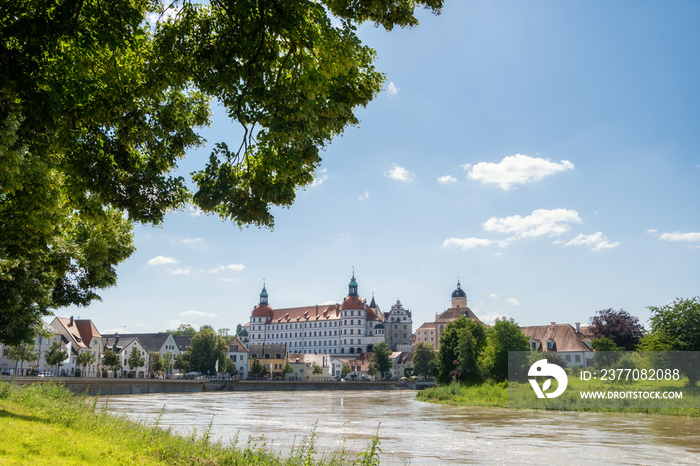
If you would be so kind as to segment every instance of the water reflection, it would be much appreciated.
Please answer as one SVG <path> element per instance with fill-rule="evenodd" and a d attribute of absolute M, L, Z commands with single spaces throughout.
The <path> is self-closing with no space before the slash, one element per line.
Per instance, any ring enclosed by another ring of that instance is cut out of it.
<path fill-rule="evenodd" d="M 238 435 L 240 444 L 250 439 L 283 453 L 307 438 L 315 427 L 318 452 L 329 452 L 342 448 L 354 452 L 364 449 L 379 426 L 383 464 L 464 464 L 497 462 L 511 464 L 558 463 L 581 464 L 587 463 L 644 464 L 700 464 L 700 419 L 634 414 L 550 412 L 490 408 L 450 407 L 414 401 L 414 391 L 328 392 L 242 392 L 111 396 L 108 401 L 109 409 L 149 423 L 159 423 L 180 433 L 202 432 L 211 424 L 211 437 L 229 442 Z"/>

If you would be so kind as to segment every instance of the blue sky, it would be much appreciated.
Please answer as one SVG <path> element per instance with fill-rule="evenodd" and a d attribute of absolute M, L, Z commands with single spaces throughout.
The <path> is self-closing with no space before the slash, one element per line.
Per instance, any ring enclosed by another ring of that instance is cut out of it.
<path fill-rule="evenodd" d="M 275 230 L 238 227 L 191 210 L 171 213 L 161 227 L 136 227 L 136 253 L 118 268 L 119 284 L 102 293 L 103 301 L 86 308 L 60 309 L 57 314 L 91 318 L 102 333 L 161 331 L 185 323 L 233 329 L 248 320 L 265 279 L 271 306 L 281 308 L 343 301 L 354 266 L 360 293 L 387 311 L 398 298 L 413 313 L 414 329 L 448 307 L 458 278 L 467 293 L 469 307 L 487 323 L 504 314 L 523 325 L 588 321 L 599 309 L 623 308 L 646 323 L 650 305 L 662 305 L 676 297 L 699 296 L 700 230 L 700 60 L 698 56 L 700 3 L 693 1 L 447 1 L 442 16 L 422 14 L 419 28 L 385 32 L 368 25 L 359 30 L 362 40 L 378 51 L 377 67 L 388 76 L 384 92 L 358 114 L 362 124 L 349 129 L 326 149 L 314 185 L 300 192 L 291 209 L 275 209 Z M 184 174 L 202 165 L 215 141 L 236 141 L 236 127 L 216 108 L 213 125 L 202 130 L 210 145 L 193 153 L 180 166 Z"/>

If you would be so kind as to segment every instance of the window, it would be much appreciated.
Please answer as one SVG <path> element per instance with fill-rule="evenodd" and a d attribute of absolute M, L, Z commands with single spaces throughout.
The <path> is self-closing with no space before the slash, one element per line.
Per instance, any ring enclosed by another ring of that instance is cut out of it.
<path fill-rule="evenodd" d="M 555 343 L 551 340 L 547 340 L 547 349 L 549 350 L 553 348 L 554 344 Z"/>
<path fill-rule="evenodd" d="M 578 353 L 576 356 L 575 354 L 575 360 L 576 362 L 580 362 L 581 361 L 581 357 Z"/>

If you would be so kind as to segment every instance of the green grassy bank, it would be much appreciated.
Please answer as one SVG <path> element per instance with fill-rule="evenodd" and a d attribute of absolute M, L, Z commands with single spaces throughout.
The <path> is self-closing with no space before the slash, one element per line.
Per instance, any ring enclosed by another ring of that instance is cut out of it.
<path fill-rule="evenodd" d="M 448 405 L 494 407 L 508 408 L 508 383 L 487 383 L 471 386 L 463 386 L 458 383 L 454 382 L 449 385 L 430 388 L 421 391 L 417 394 L 416 400 Z M 611 388 L 601 382 L 583 382 L 578 377 L 570 376 L 567 391 L 562 397 L 563 402 L 558 404 L 547 403 L 543 401 L 538 408 L 545 409 L 575 411 L 610 412 L 621 412 L 700 417 L 700 409 L 695 407 L 681 408 L 670 408 L 656 407 L 652 401 L 645 407 L 600 407 L 592 406 L 580 407 L 576 401 L 571 396 L 567 400 L 567 394 L 576 393 L 580 390 L 603 390 Z M 663 388 L 672 389 L 683 388 L 688 406 L 698 406 L 700 397 L 700 387 L 685 388 L 682 380 Z M 532 388 L 527 384 L 520 387 L 530 395 Z M 614 387 L 623 390 L 631 388 L 624 385 Z M 642 386 L 636 385 L 635 390 L 649 388 Z"/>
<path fill-rule="evenodd" d="M 158 427 L 148 427 L 108 413 L 96 408 L 94 399 L 83 396 L 75 396 L 65 388 L 54 384 L 34 384 L 20 388 L 9 383 L 0 382 L 0 465 L 82 465 L 86 464 L 115 465 L 330 465 L 379 465 L 379 438 L 372 439 L 366 451 L 352 457 L 342 451 L 319 458 L 313 447 L 313 441 L 298 447 L 285 456 L 268 451 L 264 447 L 251 445 L 226 445 L 211 441 L 206 432 L 183 437 Z"/>

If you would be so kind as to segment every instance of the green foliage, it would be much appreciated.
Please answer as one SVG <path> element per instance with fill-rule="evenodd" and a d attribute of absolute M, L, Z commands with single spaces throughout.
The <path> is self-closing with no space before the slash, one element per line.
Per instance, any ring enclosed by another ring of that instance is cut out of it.
<path fill-rule="evenodd" d="M 312 373 L 315 375 L 319 375 L 323 373 L 323 368 L 315 364 L 314 363 Z"/>
<path fill-rule="evenodd" d="M 128 359 L 127 358 L 127 362 L 131 370 L 136 370 L 140 367 L 145 366 L 145 359 L 140 350 L 135 346 L 133 346 Z"/>
<path fill-rule="evenodd" d="M 452 380 L 464 380 L 467 376 L 472 381 L 477 381 L 479 374 L 478 361 L 486 345 L 486 331 L 483 326 L 470 319 L 463 316 L 447 325 L 441 334 L 436 366 L 436 381 L 442 385 L 447 384 Z"/>
<path fill-rule="evenodd" d="M 211 441 L 209 433 L 178 436 L 171 431 L 133 421 L 123 416 L 117 416 L 96 408 L 95 400 L 82 396 L 74 396 L 65 388 L 51 383 L 33 384 L 21 387 L 0 381 L 0 409 L 5 415 L 0 426 L 0 436 L 4 441 L 2 447 L 3 463 L 48 465 L 55 464 L 110 464 L 177 465 L 199 464 L 212 465 L 277 465 L 281 466 L 358 464 L 367 465 L 379 465 L 379 432 L 370 439 L 366 450 L 352 458 L 342 449 L 318 459 L 314 447 L 315 432 L 287 456 L 271 452 L 263 445 L 248 444 L 238 445 L 236 437 L 231 444 Z"/>
<path fill-rule="evenodd" d="M 391 351 L 387 343 L 385 342 L 381 342 L 373 346 L 373 353 L 371 361 L 371 364 L 374 364 L 378 373 L 384 378 L 386 373 L 388 373 L 392 366 L 392 363 L 390 359 Z"/>
<path fill-rule="evenodd" d="M 416 346 L 413 357 L 414 372 L 418 375 L 425 377 L 432 373 L 431 368 L 432 370 L 431 363 L 436 357 L 436 353 L 434 347 L 430 344 L 426 342 L 422 342 Z"/>
<path fill-rule="evenodd" d="M 652 306 L 648 307 L 652 314 L 650 318 L 651 330 L 647 338 L 643 339 L 640 346 L 644 350 L 667 351 L 700 351 L 700 296 L 688 299 L 678 298 L 672 302 L 660 307 Z M 690 386 L 695 386 L 700 377 L 700 359 L 695 355 L 678 359 L 682 364 L 681 371 L 688 377 Z"/>
<path fill-rule="evenodd" d="M 285 363 L 282 372 L 284 375 L 293 373 L 293 369 L 289 361 L 285 361 Z M 314 370 L 316 366 L 317 367 L 316 365 L 314 368 Z"/>
<path fill-rule="evenodd" d="M 108 348 L 104 351 L 103 356 L 103 361 L 104 367 L 108 368 L 114 372 L 114 376 L 116 377 L 117 373 L 121 368 L 121 362 L 118 354 Z"/>
<path fill-rule="evenodd" d="M 55 340 L 51 345 L 45 357 L 48 365 L 57 367 L 65 361 L 68 357 L 67 351 L 63 350 L 60 343 Z"/>
<path fill-rule="evenodd" d="M 252 375 L 258 377 L 263 375 L 265 371 L 265 369 L 259 359 L 253 359 L 251 364 L 251 368 L 250 371 Z"/>
<path fill-rule="evenodd" d="M 417 25 L 414 10 L 422 5 L 439 14 L 443 0 L 280 0 L 275 2 L 213 1 L 204 4 L 181 0 L 166 3 L 175 17 L 149 25 L 147 17 L 163 15 L 166 7 L 158 0 L 67 1 L 13 0 L 8 7 L 12 14 L 0 14 L 0 62 L 3 70 L 0 90 L 0 242 L 0 340 L 11 345 L 32 339 L 31 328 L 54 309 L 70 305 L 85 306 L 99 298 L 98 291 L 116 284 L 116 266 L 133 253 L 132 222 L 159 224 L 168 211 L 193 203 L 238 225 L 273 226 L 272 206 L 291 206 L 298 190 L 310 184 L 321 161 L 320 151 L 347 127 L 358 124 L 356 109 L 367 105 L 380 91 L 385 77 L 373 67 L 377 54 L 359 40 L 355 30 L 367 20 L 388 29 Z M 232 150 L 224 142 L 216 142 L 206 165 L 193 173 L 194 193 L 189 190 L 187 181 L 174 173 L 187 151 L 205 142 L 195 129 L 210 122 L 210 101 L 217 100 L 240 130 L 240 144 Z"/>
<path fill-rule="evenodd" d="M 22 343 L 18 345 L 10 347 L 9 352 L 9 357 L 12 361 L 20 363 L 20 371 L 22 368 L 23 362 L 28 361 L 33 361 L 37 359 L 38 353 L 32 351 L 33 345 L 26 343 Z"/>
<path fill-rule="evenodd" d="M 189 324 L 184 323 L 179 325 L 177 329 L 173 330 L 166 330 L 166 333 L 169 333 L 173 335 L 173 337 L 178 336 L 193 336 L 197 334 L 197 330 Z"/>
<path fill-rule="evenodd" d="M 483 365 L 490 378 L 497 382 L 502 382 L 508 379 L 508 365 L 509 351 L 529 351 L 529 338 L 523 334 L 518 325 L 513 319 L 508 320 L 504 318 L 495 320 L 494 326 L 489 330 L 487 347 L 485 351 Z"/>
<path fill-rule="evenodd" d="M 193 369 L 204 374 L 212 374 L 216 373 L 216 361 L 222 362 L 227 359 L 227 354 L 228 350 L 227 341 L 216 333 L 211 327 L 203 326 L 202 330 L 192 337 L 190 344 L 185 353 L 188 356 L 182 356 L 191 362 Z"/>
<path fill-rule="evenodd" d="M 161 373 L 165 368 L 164 364 L 164 360 L 161 356 L 159 352 L 155 352 L 150 355 L 150 372 Z"/>
<path fill-rule="evenodd" d="M 163 369 L 165 372 L 170 373 L 173 367 L 174 363 L 175 362 L 171 351 L 167 351 L 162 361 Z"/>
<path fill-rule="evenodd" d="M 186 351 L 177 355 L 174 360 L 174 368 L 183 372 L 189 372 L 191 362 L 190 358 L 192 353 Z"/>
<path fill-rule="evenodd" d="M 76 364 L 81 367 L 85 370 L 86 366 L 94 364 L 96 360 L 96 357 L 94 353 L 90 351 L 82 351 L 76 358 Z"/>
<path fill-rule="evenodd" d="M 350 365 L 344 362 L 341 368 L 341 377 L 344 378 L 349 374 L 352 372 Z"/>

